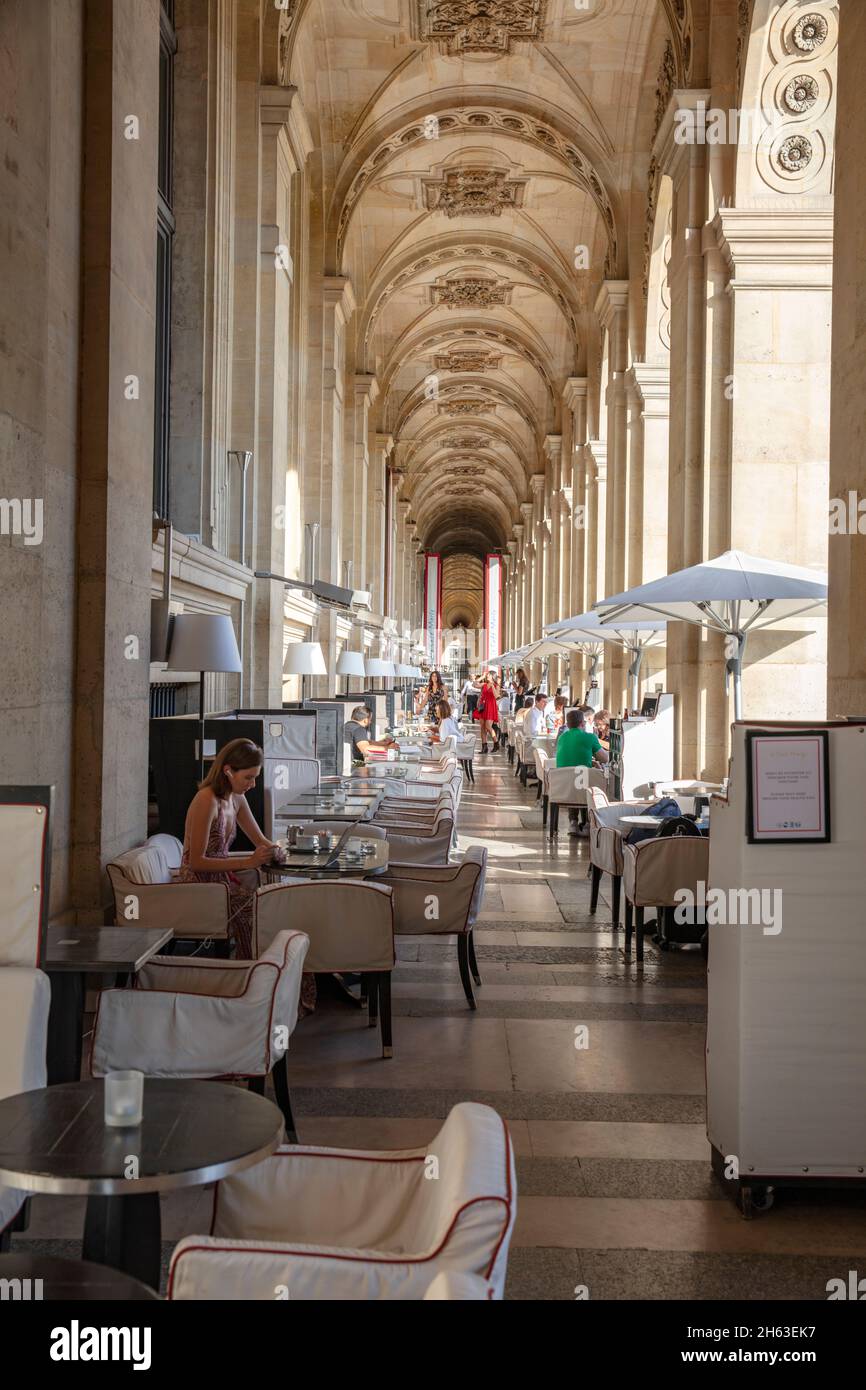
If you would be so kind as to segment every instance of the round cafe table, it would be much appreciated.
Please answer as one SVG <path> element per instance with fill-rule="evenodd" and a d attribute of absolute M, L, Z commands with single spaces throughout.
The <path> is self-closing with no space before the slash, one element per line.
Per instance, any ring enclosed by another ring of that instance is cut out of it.
<path fill-rule="evenodd" d="M 28 1301 L 56 1301 L 63 1302 L 86 1301 L 156 1301 L 160 1297 L 152 1288 L 117 1270 L 87 1261 L 17 1252 L 0 1256 L 0 1281 L 19 1281 L 21 1299 Z"/>
<path fill-rule="evenodd" d="M 113 1128 L 104 1124 L 104 1085 L 102 1080 L 78 1081 L 25 1092 L 0 1100 L 0 1183 L 32 1193 L 87 1196 L 83 1249 L 84 1260 L 118 1269 L 154 1289 L 159 1289 L 161 1256 L 160 1192 L 205 1185 L 252 1166 L 272 1154 L 283 1140 L 284 1119 L 280 1110 L 267 1099 L 236 1086 L 210 1081 L 144 1078 L 143 1120 L 137 1127 Z"/>

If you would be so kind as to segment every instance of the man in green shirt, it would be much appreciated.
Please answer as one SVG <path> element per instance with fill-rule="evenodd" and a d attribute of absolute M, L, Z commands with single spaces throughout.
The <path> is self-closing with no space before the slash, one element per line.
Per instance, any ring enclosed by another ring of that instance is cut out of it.
<path fill-rule="evenodd" d="M 594 760 L 599 763 L 607 763 L 608 755 L 596 735 L 587 731 L 585 727 L 585 717 L 581 711 L 573 709 L 566 713 L 566 724 L 560 733 L 556 743 L 556 767 L 592 767 Z M 576 808 L 569 808 L 570 833 L 574 836 L 585 832 L 585 822 L 581 824 L 580 811 Z"/>

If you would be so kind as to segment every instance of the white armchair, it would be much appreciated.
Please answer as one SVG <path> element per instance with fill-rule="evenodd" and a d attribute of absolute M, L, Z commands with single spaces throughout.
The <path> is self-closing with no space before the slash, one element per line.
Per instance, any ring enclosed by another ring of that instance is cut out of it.
<path fill-rule="evenodd" d="M 482 906 L 487 864 L 487 848 L 474 846 L 467 849 L 461 863 L 445 866 L 404 863 L 392 864 L 381 881 L 391 886 L 393 898 L 396 935 L 456 935 L 460 976 L 469 1007 L 473 1010 L 477 1007 L 471 982 L 480 987 L 482 983 L 475 953 L 473 930 Z"/>
<path fill-rule="evenodd" d="M 112 1070 L 137 1069 L 152 1077 L 215 1078 L 247 1077 L 251 1088 L 263 1094 L 265 1079 L 272 1072 L 277 1101 L 283 1111 L 290 1142 L 294 1132 L 285 1061 L 289 1040 L 297 1022 L 302 973 L 310 939 L 300 931 L 281 931 L 257 960 L 230 961 L 156 956 L 137 973 L 134 990 L 109 989 L 100 993 L 91 1046 L 91 1074 L 100 1077 Z"/>
<path fill-rule="evenodd" d="M 485 1279 L 495 1299 L 503 1296 L 509 1244 L 516 1214 L 516 1178 L 508 1129 L 495 1111 L 481 1104 L 457 1104 L 434 1140 L 426 1148 L 393 1152 L 344 1151 L 324 1148 L 283 1148 L 262 1163 L 217 1185 L 211 1236 L 188 1236 L 176 1246 L 170 1268 L 168 1294 L 170 1300 L 271 1300 L 312 1301 L 423 1300 L 440 1273 Z"/>
<path fill-rule="evenodd" d="M 144 844 L 123 853 L 106 867 L 114 895 L 116 923 L 121 926 L 131 923 L 145 927 L 171 927 L 176 940 L 211 940 L 229 945 L 228 926 L 231 913 L 229 890 L 227 883 L 179 883 L 172 880 L 181 865 L 183 846 L 173 835 L 160 834 L 150 837 Z"/>
<path fill-rule="evenodd" d="M 3 965 L 0 969 L 0 1018 L 2 1022 L 2 1044 L 0 1048 L 0 1099 L 46 1086 L 46 1044 L 51 994 L 48 976 L 40 970 L 22 966 Z M 10 1228 L 28 1197 L 26 1192 L 0 1184 L 0 1251 L 8 1247 Z"/>
<path fill-rule="evenodd" d="M 571 767 L 553 767 L 548 769 L 547 776 L 549 807 L 548 813 L 550 838 L 557 837 L 559 826 L 559 810 L 562 805 L 571 808 L 586 808 L 588 801 L 588 792 L 591 787 L 605 787 L 606 777 L 603 768 Z"/>

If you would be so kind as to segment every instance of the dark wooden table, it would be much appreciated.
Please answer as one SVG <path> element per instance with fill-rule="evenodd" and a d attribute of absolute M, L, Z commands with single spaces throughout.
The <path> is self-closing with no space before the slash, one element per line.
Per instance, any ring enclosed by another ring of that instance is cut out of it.
<path fill-rule="evenodd" d="M 128 1128 L 111 1128 L 104 1124 L 104 1082 L 97 1080 L 52 1086 L 0 1100 L 0 1183 L 33 1193 L 88 1196 L 82 1258 L 123 1271 L 154 1289 L 159 1288 L 161 1243 L 160 1192 L 211 1183 L 262 1161 L 280 1145 L 284 1130 L 284 1116 L 273 1103 L 240 1087 L 204 1081 L 145 1078 L 142 1124 Z"/>
<path fill-rule="evenodd" d="M 0 1281 L 21 1281 L 16 1294 L 27 1301 L 59 1301 L 63 1302 L 86 1301 L 158 1301 L 159 1295 L 140 1281 L 107 1266 L 73 1259 L 16 1252 L 0 1256 Z"/>
<path fill-rule="evenodd" d="M 47 1077 L 49 1085 L 78 1080 L 80 1076 L 86 975 L 91 974 L 107 974 L 124 977 L 137 973 L 174 935 L 171 929 L 132 926 L 76 927 L 49 926 L 44 967 L 51 981 L 51 1003 L 49 1016 L 47 1046 Z"/>

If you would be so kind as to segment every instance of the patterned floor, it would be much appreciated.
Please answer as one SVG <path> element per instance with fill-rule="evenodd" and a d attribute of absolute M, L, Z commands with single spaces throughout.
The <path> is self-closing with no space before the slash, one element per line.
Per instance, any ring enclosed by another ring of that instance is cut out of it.
<path fill-rule="evenodd" d="M 484 983 L 475 1014 L 466 1008 L 452 942 L 402 937 L 394 983 L 394 1058 L 382 1061 L 376 1035 L 350 1007 L 327 1001 L 293 1036 L 289 1073 L 301 1140 L 342 1146 L 405 1147 L 428 1142 L 455 1101 L 482 1100 L 508 1118 L 518 1157 L 519 1212 L 509 1267 L 508 1298 L 524 1300 L 623 1299 L 826 1299 L 826 1281 L 866 1267 L 866 1200 L 849 1196 L 780 1194 L 772 1212 L 746 1223 L 712 1178 L 704 1126 L 705 969 L 699 952 L 659 953 L 649 942 L 643 970 L 625 958 L 605 900 L 590 918 L 586 843 L 568 836 L 565 816 L 556 843 L 544 833 L 534 789 L 523 790 L 500 753 L 476 759 L 476 785 L 465 789 L 458 828 L 460 849 L 482 843 L 489 851 L 488 886 L 475 942 Z M 81 1232 L 82 1206 L 76 1200 L 35 1200 L 29 1236 L 47 1250 L 60 1240 L 64 1254 Z M 211 1198 L 202 1190 L 164 1201 L 165 1253 L 179 1236 L 207 1230 Z M 588 1048 L 575 1049 L 575 1028 L 588 1028 Z"/>

